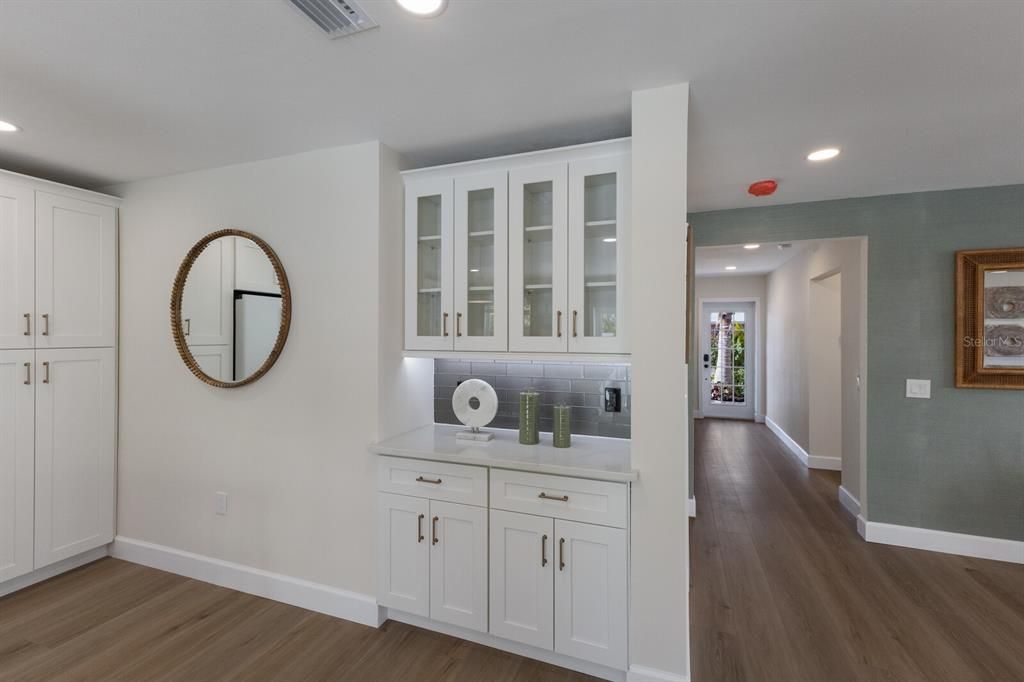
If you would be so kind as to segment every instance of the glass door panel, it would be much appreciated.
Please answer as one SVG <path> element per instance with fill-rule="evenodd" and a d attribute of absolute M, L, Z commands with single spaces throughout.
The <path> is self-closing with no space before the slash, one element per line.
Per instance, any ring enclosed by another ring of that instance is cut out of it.
<path fill-rule="evenodd" d="M 754 400 L 752 366 L 754 305 L 747 303 L 707 303 L 703 305 L 701 328 L 701 362 L 703 379 L 700 399 L 703 416 L 752 419 L 754 415 Z"/>
<path fill-rule="evenodd" d="M 453 348 L 451 332 L 452 284 L 452 186 L 450 178 L 408 183 L 406 191 L 406 348 L 412 350 L 444 350 Z"/>
<path fill-rule="evenodd" d="M 455 348 L 463 350 L 507 350 L 507 173 L 501 172 L 455 179 L 456 213 L 455 219 L 456 249 L 456 295 Z"/>

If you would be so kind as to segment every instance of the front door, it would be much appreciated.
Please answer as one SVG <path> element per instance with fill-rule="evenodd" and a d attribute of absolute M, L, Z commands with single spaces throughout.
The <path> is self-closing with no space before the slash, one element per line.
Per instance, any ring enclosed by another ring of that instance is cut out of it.
<path fill-rule="evenodd" d="M 703 302 L 700 319 L 701 339 L 700 361 L 702 376 L 700 404 L 703 416 L 752 420 L 754 416 L 754 308 L 753 303 Z"/>

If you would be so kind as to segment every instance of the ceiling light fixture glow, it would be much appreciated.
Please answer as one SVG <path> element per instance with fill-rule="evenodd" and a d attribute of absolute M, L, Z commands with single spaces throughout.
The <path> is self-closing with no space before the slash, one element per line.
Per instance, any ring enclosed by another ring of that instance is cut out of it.
<path fill-rule="evenodd" d="M 447 4 L 447 0 L 396 0 L 397 4 L 403 9 L 417 16 L 427 18 L 435 17 L 441 14 L 446 8 Z"/>
<path fill-rule="evenodd" d="M 20 130 L 18 126 L 17 126 L 12 123 L 2 120 L 0 120 L 0 132 L 16 132 Z"/>
<path fill-rule="evenodd" d="M 616 237 L 608 237 L 601 240 L 605 243 L 614 243 L 617 241 Z"/>
<path fill-rule="evenodd" d="M 733 265 L 729 265 L 731 266 L 725 266 L 725 270 L 729 271 L 733 271 L 737 269 L 737 266 Z"/>
<path fill-rule="evenodd" d="M 811 161 L 822 161 L 831 159 L 839 155 L 840 151 L 838 148 L 822 148 L 814 151 L 807 155 L 807 159 Z"/>
<path fill-rule="evenodd" d="M 760 248 L 760 244 L 746 244 L 742 247 L 747 250 L 752 250 Z"/>

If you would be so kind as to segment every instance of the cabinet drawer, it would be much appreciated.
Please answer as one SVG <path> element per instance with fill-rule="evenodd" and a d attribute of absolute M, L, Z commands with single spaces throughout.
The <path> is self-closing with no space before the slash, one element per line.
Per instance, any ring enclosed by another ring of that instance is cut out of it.
<path fill-rule="evenodd" d="M 480 467 L 387 456 L 378 456 L 378 491 L 487 507 L 487 486 L 488 476 L 486 467 Z"/>
<path fill-rule="evenodd" d="M 627 527 L 628 491 L 627 484 L 505 470 L 494 469 L 491 473 L 491 508 L 622 528 Z"/>

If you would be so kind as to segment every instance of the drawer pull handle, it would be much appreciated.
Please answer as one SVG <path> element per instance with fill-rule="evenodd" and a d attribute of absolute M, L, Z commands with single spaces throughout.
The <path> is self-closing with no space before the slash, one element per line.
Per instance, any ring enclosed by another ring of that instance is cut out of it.
<path fill-rule="evenodd" d="M 549 495 L 545 492 L 541 492 L 538 496 L 541 500 L 542 499 L 565 502 L 569 502 L 569 495 L 555 496 Z"/>
<path fill-rule="evenodd" d="M 437 523 L 439 520 L 439 516 L 434 516 L 432 519 L 432 544 L 435 545 L 439 542 L 437 535 Z"/>
<path fill-rule="evenodd" d="M 543 568 L 546 566 L 548 562 L 546 556 L 546 544 L 548 537 L 546 534 L 542 535 L 541 556 L 542 560 L 541 564 Z"/>
<path fill-rule="evenodd" d="M 417 530 L 417 534 L 418 538 L 417 542 L 420 543 L 425 539 L 423 533 L 422 527 L 422 523 L 425 517 L 425 514 L 419 514 L 418 517 Z"/>
<path fill-rule="evenodd" d="M 24 385 L 31 385 L 31 363 L 24 363 L 25 371 L 26 372 L 25 376 Z"/>
<path fill-rule="evenodd" d="M 50 384 L 50 363 L 47 361 L 42 363 L 44 370 L 44 375 L 43 384 Z"/>
<path fill-rule="evenodd" d="M 564 549 L 565 539 L 560 537 L 559 544 L 559 569 L 560 571 L 564 570 L 565 566 L 564 555 Z"/>
<path fill-rule="evenodd" d="M 427 479 L 422 476 L 418 476 L 416 479 L 417 482 L 434 484 L 439 486 L 442 482 L 442 479 L 438 478 L 439 479 Z"/>
<path fill-rule="evenodd" d="M 24 313 L 25 324 L 25 328 L 24 335 L 27 336 L 31 336 L 31 313 Z"/>

